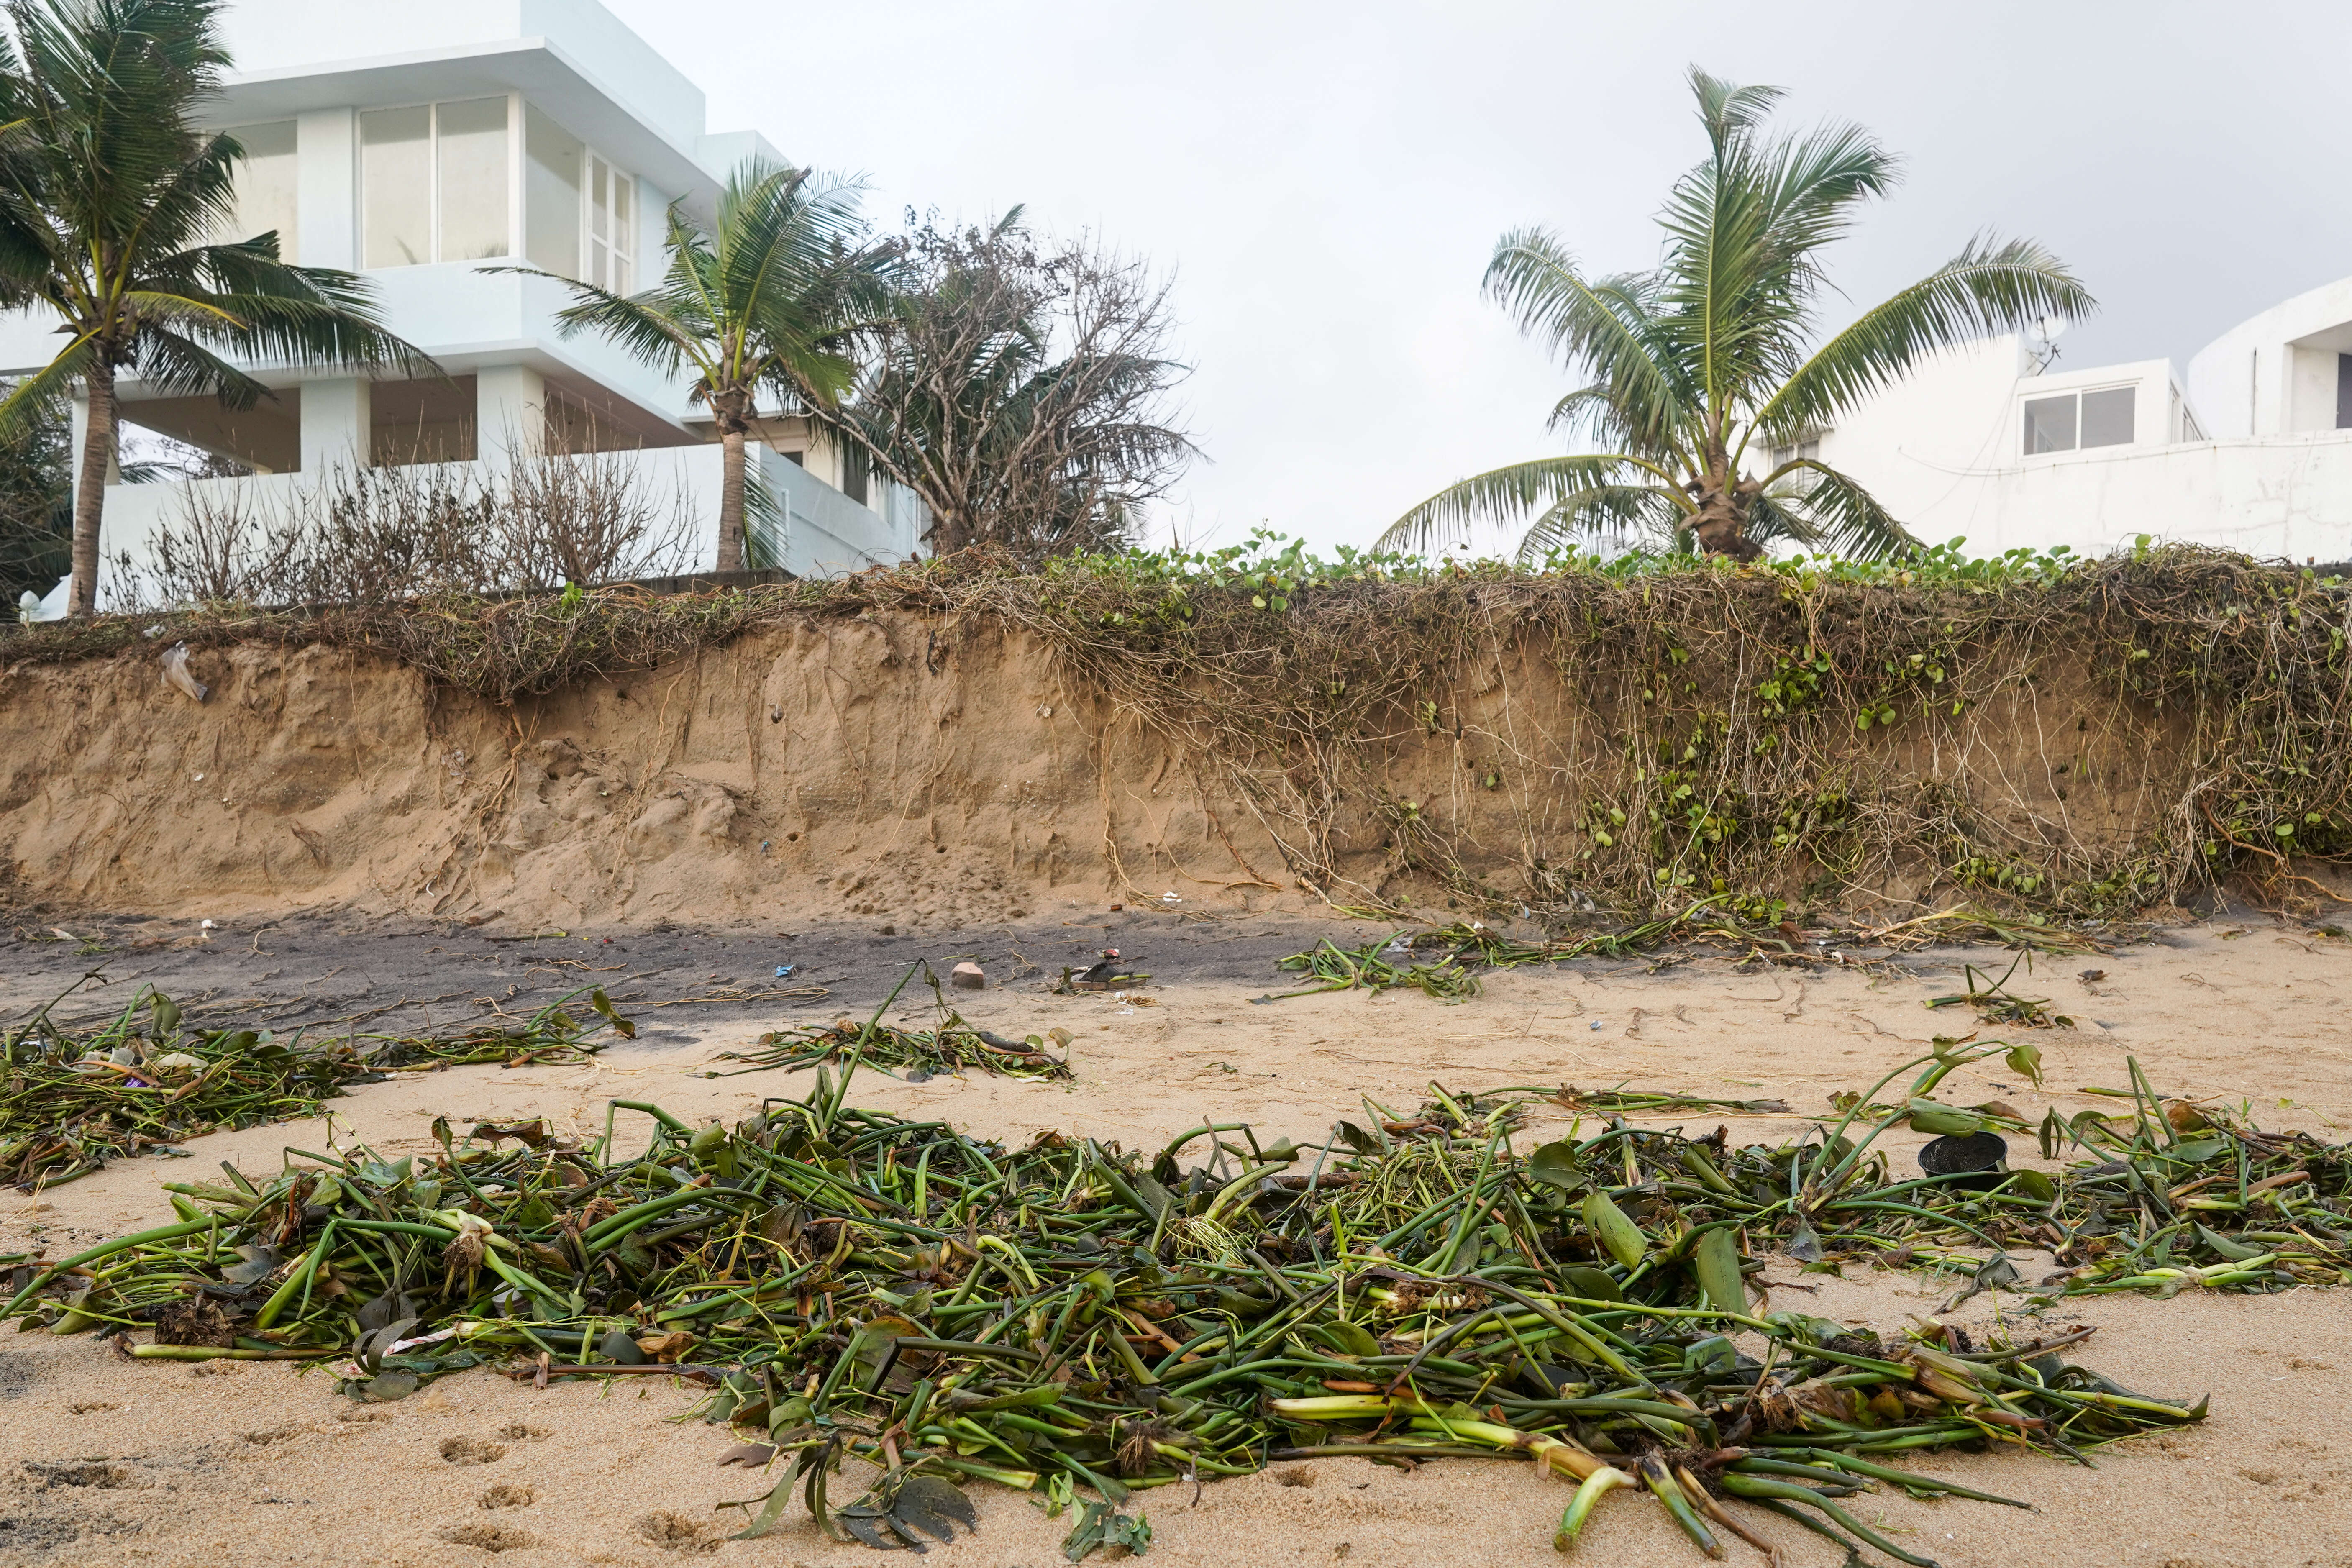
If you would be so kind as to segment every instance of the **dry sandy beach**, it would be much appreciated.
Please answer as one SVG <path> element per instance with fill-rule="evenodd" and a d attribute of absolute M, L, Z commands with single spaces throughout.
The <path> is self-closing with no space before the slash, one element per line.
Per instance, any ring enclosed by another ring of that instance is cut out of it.
<path fill-rule="evenodd" d="M 851 1564 L 866 1549 L 829 1543 L 799 1511 L 761 1542 L 726 1542 L 744 1516 L 716 1506 L 765 1490 L 759 1476 L 715 1464 L 730 1436 L 682 1415 L 696 1396 L 666 1378 L 534 1388 L 483 1371 L 457 1374 L 395 1405 L 357 1406 L 280 1364 L 135 1364 L 91 1338 L 0 1332 L 0 1563 L 49 1565 L 153 1563 L 666 1564 L 703 1555 L 717 1563 Z M 995 1028 L 1074 1030 L 1075 1083 L 860 1078 L 858 1102 L 942 1117 L 1010 1141 L 1054 1128 L 1147 1147 L 1204 1120 L 1249 1121 L 1274 1133 L 1316 1139 L 1365 1095 L 1410 1107 L 1433 1078 L 1454 1087 L 1630 1083 L 1821 1109 L 1832 1091 L 1863 1088 L 1959 1021 L 1922 1003 L 1956 986 L 1963 954 L 1937 951 L 1864 968 L 1743 969 L 1717 957 L 1507 972 L 1464 1005 L 1348 994 L 1252 1005 L 1280 980 L 1265 956 L 1297 946 L 1269 931 L 1245 961 L 1171 975 L 1139 1005 L 1045 994 L 1047 967 L 968 1000 L 967 1016 Z M 2204 1426 L 2099 1451 L 2096 1470 L 2027 1455 L 1941 1456 L 1923 1466 L 2036 1504 L 2033 1512 L 1882 1494 L 1856 1500 L 1884 1532 L 1952 1568 L 2223 1568 L 2352 1563 L 2352 1292 L 2305 1289 L 2269 1298 L 2091 1298 L 2054 1309 L 2047 1321 L 2096 1325 L 2082 1361 L 2150 1394 L 2213 1397 Z M 1958 1100 L 1999 1095 L 2032 1116 L 2096 1105 L 2078 1089 L 2120 1083 L 2134 1055 L 2167 1093 L 2247 1101 L 2262 1124 L 2352 1138 L 2352 942 L 2252 919 L 2176 927 L 2116 955 L 2043 961 L 2014 988 L 2053 1000 L 2078 1026 L 2037 1034 L 2048 1072 L 2042 1094 L 1991 1064 L 1953 1085 Z M 221 1134 L 193 1144 L 195 1161 L 135 1160 L 37 1196 L 0 1195 L 0 1253 L 44 1244 L 53 1256 L 171 1216 L 156 1184 L 229 1160 L 251 1170 L 275 1165 L 280 1148 L 364 1142 L 392 1155 L 428 1149 L 430 1121 L 544 1115 L 577 1132 L 600 1131 L 609 1098 L 650 1099 L 689 1119 L 740 1115 L 766 1096 L 805 1092 L 805 1076 L 698 1077 L 713 1053 L 857 998 L 845 986 L 825 1005 L 669 1011 L 659 1031 L 575 1068 L 462 1068 L 361 1089 L 323 1120 Z M 1345 1458 L 1144 1495 L 1158 1564 L 1475 1564 L 1546 1563 L 1565 1490 L 1512 1462 L 1445 1461 L 1409 1474 Z M 1951 1282 L 1853 1269 L 1843 1279 L 1773 1268 L 1774 1303 L 1897 1332 L 1951 1297 Z M 932 1554 L 946 1568 L 1047 1568 L 1069 1523 L 983 1483 L 980 1532 Z M 1606 1564 L 1689 1564 L 1702 1560 L 1647 1499 L 1610 1498 L 1579 1554 Z M 1834 1563 L 1828 1543 L 1766 1520 L 1789 1564 Z M 1948 1320 L 1985 1327 L 2020 1298 L 1977 1296 Z M 1795 1117 L 1735 1119 L 1735 1138 L 1790 1135 Z M 19 972 L 0 991 L 11 1016 L 37 986 Z"/>

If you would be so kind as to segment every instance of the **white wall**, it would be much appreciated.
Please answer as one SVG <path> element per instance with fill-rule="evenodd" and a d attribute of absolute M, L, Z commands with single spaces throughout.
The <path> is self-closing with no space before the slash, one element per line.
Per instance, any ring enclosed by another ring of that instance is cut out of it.
<path fill-rule="evenodd" d="M 302 67 L 514 39 L 523 36 L 521 0 L 400 0 L 395 4 L 353 4 L 347 0 L 233 0 L 222 16 L 222 29 L 236 72 L 280 71 Z"/>
<path fill-rule="evenodd" d="M 586 331 L 565 338 L 555 327 L 553 317 L 572 300 L 567 287 L 554 279 L 515 273 L 485 272 L 472 262 L 452 262 L 380 269 L 366 274 L 388 327 L 458 373 L 479 363 L 542 357 L 555 365 L 575 370 L 641 405 L 678 420 L 688 413 L 684 380 L 670 380 L 636 360 L 610 338 Z M 639 257 L 641 282 L 646 258 Z"/>
<path fill-rule="evenodd" d="M 2059 455 L 1988 478 L 1970 500 L 1981 526 L 1966 531 L 1971 553 L 1983 554 L 2019 546 L 2045 549 L 2061 542 L 2083 553 L 2100 553 L 2128 543 L 2139 533 L 2221 546 L 2258 556 L 2329 562 L 2352 558 L 2352 430 L 2179 444 L 2151 451 L 2125 447 Z"/>
<path fill-rule="evenodd" d="M 1820 440 L 1821 460 L 1853 476 L 1919 536 L 1940 541 L 1957 531 L 1942 520 L 1973 515 L 1967 503 L 1971 477 L 2014 458 L 2011 411 L 2019 377 L 2031 364 L 2021 340 L 2014 335 L 1972 342 L 1935 356 L 1919 365 L 1913 374 L 1843 418 Z"/>
<path fill-rule="evenodd" d="M 2210 434 L 2221 437 L 2332 428 L 2335 410 L 2334 351 L 2352 348 L 2344 329 L 2352 321 L 2352 278 L 2345 278 L 2299 295 L 2236 326 L 2197 353 L 2188 366 L 2188 390 Z M 2316 383 L 2325 376 L 2325 396 L 2321 398 Z"/>
<path fill-rule="evenodd" d="M 297 73 L 317 68 L 464 53 L 488 47 L 542 38 L 614 99 L 674 143 L 692 153 L 704 133 L 705 96 L 687 77 L 595 0 L 232 0 L 222 20 L 236 78 Z"/>
<path fill-rule="evenodd" d="M 2228 544 L 2259 553 L 2340 558 L 2352 552 L 2352 446 L 2329 431 L 2311 440 L 2245 445 L 2180 440 L 2182 401 L 2168 362 L 2158 360 L 2037 373 L 2022 338 L 2011 335 L 1965 344 L 1927 360 L 1909 377 L 1847 416 L 1820 440 L 1821 459 L 1856 479 L 1918 538 L 1934 544 L 1964 538 L 1970 554 L 2064 546 L 2082 552 L 2104 552 L 2142 533 Z M 2135 387 L 2134 440 L 2128 445 L 2030 456 L 2023 451 L 2023 405 L 2031 399 L 2119 385 Z M 2327 423 L 2332 426 L 2335 390 L 2333 355 L 2326 360 Z M 2191 404 L 2187 411 L 2202 425 L 2204 410 Z"/>
<path fill-rule="evenodd" d="M 910 521 L 919 508 L 910 508 L 911 493 L 877 479 L 874 498 L 879 510 L 858 504 L 804 468 L 756 442 L 748 447 L 760 458 L 762 473 L 784 514 L 786 529 L 784 567 L 802 576 L 834 576 L 900 561 L 916 552 L 916 542 Z"/>

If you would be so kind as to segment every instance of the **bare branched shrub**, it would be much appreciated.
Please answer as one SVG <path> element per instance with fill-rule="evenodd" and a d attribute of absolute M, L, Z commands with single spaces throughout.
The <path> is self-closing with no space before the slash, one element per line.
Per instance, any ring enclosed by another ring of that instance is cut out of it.
<path fill-rule="evenodd" d="M 1140 260 L 1121 257 L 1087 238 L 1042 246 L 1018 224 L 1018 209 L 992 227 L 949 231 L 926 223 L 908 237 L 906 259 L 912 277 L 853 395 L 837 406 L 808 409 L 813 417 L 870 455 L 876 465 L 922 497 L 932 517 L 929 543 L 938 555 L 984 543 L 1027 557 L 1119 545 L 1131 536 L 1138 508 L 1168 489 L 1195 448 L 1171 422 L 1169 393 L 1186 369 L 1170 356 L 1169 287 Z"/>
<path fill-rule="evenodd" d="M 682 497 L 657 496 L 625 455 L 529 455 L 491 471 L 464 464 L 332 469 L 316 484 L 277 498 L 248 485 L 190 485 L 180 503 L 176 521 L 157 531 L 150 567 L 122 563 L 135 598 L 142 602 L 276 605 L 386 604 L 435 595 L 494 595 L 675 573 L 687 565 L 693 523 Z"/>
<path fill-rule="evenodd" d="M 160 528 L 150 544 L 152 560 L 142 563 L 126 552 L 117 560 L 118 598 L 131 605 L 203 604 L 275 601 L 261 590 L 282 547 L 282 519 L 262 496 L 245 487 L 190 488 L 177 508 L 177 521 Z"/>
<path fill-rule="evenodd" d="M 678 500 L 658 498 L 643 484 L 637 468 L 623 455 L 595 454 L 580 457 L 544 455 L 516 462 L 506 474 L 502 541 L 508 585 L 516 591 L 677 574 L 690 566 L 694 520 Z"/>

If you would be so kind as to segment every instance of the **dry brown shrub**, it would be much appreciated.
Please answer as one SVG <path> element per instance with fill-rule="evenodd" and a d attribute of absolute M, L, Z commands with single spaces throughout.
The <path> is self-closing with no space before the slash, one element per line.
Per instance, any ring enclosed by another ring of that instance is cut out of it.
<path fill-rule="evenodd" d="M 688 557 L 692 520 L 677 506 L 655 496 L 622 454 L 527 457 L 488 477 L 469 464 L 338 468 L 282 500 L 249 485 L 189 485 L 179 499 L 178 515 L 152 541 L 153 565 L 121 564 L 130 597 L 147 607 L 194 605 L 386 605 L 431 596 L 524 594 L 682 571 Z"/>

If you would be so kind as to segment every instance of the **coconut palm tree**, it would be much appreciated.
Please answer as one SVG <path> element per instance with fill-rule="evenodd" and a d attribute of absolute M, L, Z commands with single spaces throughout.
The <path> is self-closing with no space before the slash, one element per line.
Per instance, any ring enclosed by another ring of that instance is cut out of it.
<path fill-rule="evenodd" d="M 116 382 L 127 371 L 163 395 L 215 395 L 232 408 L 250 407 L 269 389 L 227 357 L 404 374 L 434 371 L 431 362 L 384 330 L 354 274 L 283 263 L 276 233 L 213 244 L 234 219 L 233 175 L 244 152 L 232 136 L 202 131 L 193 117 L 228 62 L 216 28 L 221 0 L 11 0 L 0 42 L 0 302 L 56 316 L 65 342 L 48 366 L 17 383 L 0 404 L 0 439 L 12 439 L 77 382 L 86 392 L 89 415 L 79 454 L 71 555 L 71 613 L 93 612 L 105 489 L 118 446 Z"/>
<path fill-rule="evenodd" d="M 739 570 L 745 559 L 746 440 L 764 393 L 782 406 L 797 402 L 829 407 L 851 385 L 856 372 L 854 346 L 891 308 L 899 248 L 888 243 L 868 244 L 857 211 L 861 185 L 754 159 L 732 174 L 719 197 L 715 226 L 706 233 L 674 205 L 668 215 L 668 268 L 657 287 L 628 297 L 565 279 L 576 302 L 558 314 L 562 332 L 599 331 L 648 365 L 670 375 L 691 374 L 690 399 L 711 410 L 723 447 L 718 569 Z"/>
<path fill-rule="evenodd" d="M 1820 252 L 1847 231 L 1859 206 L 1895 184 L 1897 161 L 1861 128 L 1833 124 L 1800 136 L 1771 136 L 1763 123 L 1780 89 L 1731 85 L 1694 68 L 1688 75 L 1710 151 L 1675 187 L 1659 221 L 1665 231 L 1661 263 L 1652 270 L 1590 279 L 1552 234 L 1531 228 L 1505 235 L 1486 269 L 1484 289 L 1585 382 L 1554 407 L 1553 427 L 1587 433 L 1601 450 L 1521 462 L 1462 480 L 1416 507 L 1383 532 L 1383 547 L 1418 550 L 1470 525 L 1528 523 L 1518 548 L 1523 561 L 1571 542 L 1636 535 L 1748 560 L 1780 540 L 1868 556 L 1901 552 L 1915 542 L 1860 484 L 1810 455 L 1767 463 L 1767 454 L 1791 452 L 1929 354 L 1973 337 L 2085 314 L 2095 302 L 2063 263 L 2033 241 L 1972 239 L 1953 259 L 1817 344 L 1813 329 L 1825 278 Z"/>

